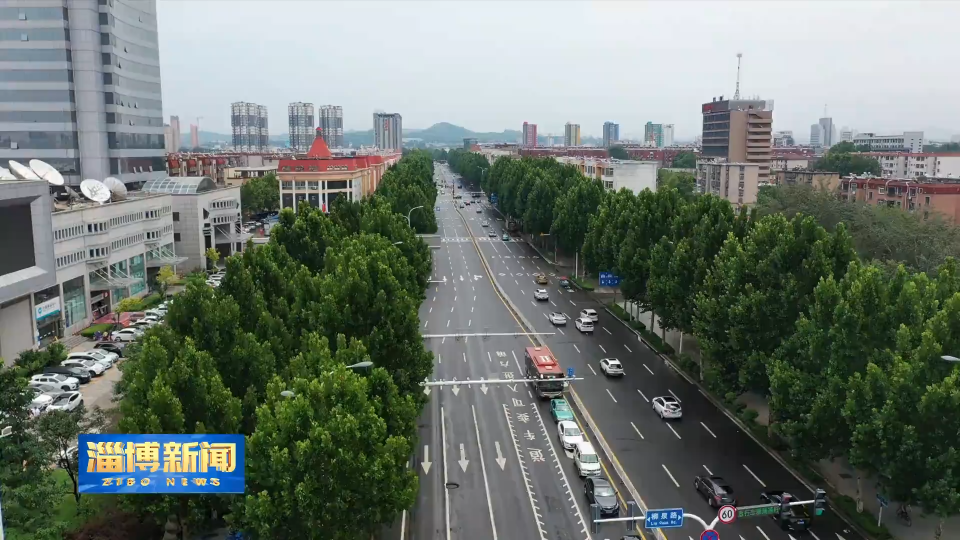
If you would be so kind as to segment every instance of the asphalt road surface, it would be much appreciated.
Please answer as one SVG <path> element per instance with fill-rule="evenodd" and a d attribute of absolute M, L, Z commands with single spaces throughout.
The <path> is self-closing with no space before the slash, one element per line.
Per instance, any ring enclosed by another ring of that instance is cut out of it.
<path fill-rule="evenodd" d="M 587 529 L 583 489 L 571 462 L 559 444 L 549 411 L 523 383 L 487 385 L 485 393 L 478 385 L 462 387 L 455 393 L 451 387 L 433 387 L 419 426 L 419 447 L 414 465 L 420 476 L 419 500 L 410 514 L 410 539 L 583 540 L 592 538 Z M 435 380 L 521 379 L 522 349 L 531 343 L 497 294 L 472 242 L 443 242 L 433 253 L 433 276 L 419 315 L 426 345 L 435 357 Z M 457 214 L 450 189 L 439 197 L 437 215 L 443 240 L 464 238 L 466 229 Z M 624 526 L 610 523 L 611 538 L 619 538 Z"/>
<path fill-rule="evenodd" d="M 759 493 L 765 490 L 786 490 L 802 500 L 812 499 L 814 494 L 700 393 L 698 388 L 643 345 L 635 334 L 586 293 L 562 291 L 551 267 L 545 264 L 526 243 L 500 240 L 504 227 L 502 216 L 484 201 L 479 215 L 474 204 L 459 210 L 460 215 L 452 216 L 448 205 L 437 214 L 444 237 L 433 279 L 459 279 L 461 265 L 481 269 L 473 247 L 474 241 L 509 299 L 533 327 L 529 331 L 555 334 L 540 336 L 564 368 L 574 366 L 577 376 L 586 377 L 572 386 L 639 494 L 645 507 L 652 509 L 681 508 L 710 522 L 718 513 L 693 487 L 695 475 L 720 475 L 733 487 L 739 506 L 760 504 Z M 720 537 L 747 540 L 797 540 L 803 535 L 818 540 L 860 540 L 860 536 L 829 511 L 814 520 L 809 534 L 781 530 L 771 518 L 742 519 L 730 525 L 716 524 Z M 473 323 L 495 321 L 507 325 L 514 322 L 485 279 L 476 282 L 478 301 L 470 306 Z M 683 420 L 664 422 L 653 412 L 650 401 L 657 396 L 674 396 L 683 404 Z M 573 322 L 583 308 L 597 309 L 599 316 L 593 335 L 580 334 Z M 704 528 L 689 518 L 682 528 L 662 530 L 667 538 L 697 539 Z M 618 380 L 604 377 L 598 363 L 603 357 L 620 358 L 627 374 Z M 566 313 L 570 320 L 565 327 L 554 327 L 545 316 L 552 311 Z M 550 296 L 549 302 L 536 302 L 532 296 L 536 288 L 547 288 Z M 581 480 L 567 473 L 579 501 L 583 500 Z M 551 278 L 548 286 L 536 285 L 533 273 L 544 272 Z M 525 343 L 514 340 L 512 349 L 520 353 Z M 597 538 L 619 537 L 602 529 Z M 486 235 L 490 227 L 498 232 L 494 239 Z M 508 351 L 512 341 L 508 339 L 501 348 Z M 446 357 L 438 373 L 445 373 Z M 480 226 L 485 219 L 491 227 Z"/>

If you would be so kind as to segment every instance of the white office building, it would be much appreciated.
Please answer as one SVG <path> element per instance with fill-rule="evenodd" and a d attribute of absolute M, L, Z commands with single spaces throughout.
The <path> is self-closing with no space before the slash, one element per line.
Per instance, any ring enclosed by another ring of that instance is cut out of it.
<path fill-rule="evenodd" d="M 877 135 L 873 133 L 858 133 L 853 139 L 853 143 L 858 146 L 865 146 L 869 147 L 869 151 L 876 152 L 901 152 L 920 153 L 923 151 L 924 139 L 924 132 L 920 131 L 912 131 L 897 135 Z"/>
<path fill-rule="evenodd" d="M 557 161 L 577 167 L 586 177 L 599 179 L 607 191 L 618 191 L 622 188 L 626 188 L 637 194 L 647 189 L 655 192 L 657 185 L 657 171 L 659 167 L 658 162 L 652 161 L 643 161 L 557 156 Z"/>

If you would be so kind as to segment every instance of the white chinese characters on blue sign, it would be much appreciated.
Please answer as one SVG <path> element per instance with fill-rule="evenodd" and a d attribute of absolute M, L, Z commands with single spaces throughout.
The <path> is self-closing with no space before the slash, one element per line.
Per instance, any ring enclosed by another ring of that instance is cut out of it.
<path fill-rule="evenodd" d="M 651 529 L 660 528 L 678 528 L 683 526 L 683 508 L 674 508 L 668 509 L 648 510 L 645 517 L 645 528 Z"/>

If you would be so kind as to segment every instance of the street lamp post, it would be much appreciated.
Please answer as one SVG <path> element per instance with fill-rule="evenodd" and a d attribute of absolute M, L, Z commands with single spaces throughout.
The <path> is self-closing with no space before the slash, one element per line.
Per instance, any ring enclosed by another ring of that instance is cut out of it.
<path fill-rule="evenodd" d="M 412 211 L 416 210 L 417 209 L 421 209 L 425 207 L 421 205 L 410 209 L 407 216 L 408 223 L 408 227 L 411 227 L 411 217 Z"/>

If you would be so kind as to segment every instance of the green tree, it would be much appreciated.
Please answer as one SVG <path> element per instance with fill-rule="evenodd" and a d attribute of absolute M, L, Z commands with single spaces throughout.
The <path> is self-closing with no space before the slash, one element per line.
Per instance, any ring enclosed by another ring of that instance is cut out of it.
<path fill-rule="evenodd" d="M 637 197 L 632 191 L 624 188 L 616 192 L 605 192 L 600 204 L 596 215 L 591 217 L 582 247 L 586 268 L 593 272 L 617 270 L 617 266 L 624 233 L 627 229 L 638 202 Z"/>
<path fill-rule="evenodd" d="M 841 143 L 839 151 L 832 148 L 813 164 L 811 169 L 817 171 L 823 171 L 838 172 L 842 178 L 854 174 L 869 174 L 875 176 L 880 176 L 881 172 L 881 167 L 878 160 L 868 156 L 852 153 L 845 151 L 848 147 Z"/>
<path fill-rule="evenodd" d="M 216 269 L 221 256 L 219 251 L 215 247 L 210 247 L 205 250 L 204 255 L 207 261 L 208 269 Z"/>
<path fill-rule="evenodd" d="M 527 233 L 538 235 L 542 233 L 549 233 L 553 223 L 555 202 L 558 195 L 557 183 L 555 178 L 541 172 L 532 180 L 533 186 L 528 196 L 529 203 L 526 207 L 523 217 L 524 228 Z"/>
<path fill-rule="evenodd" d="M 629 155 L 623 146 L 615 145 L 617 146 L 612 146 L 608 149 L 609 157 L 614 159 L 627 160 L 631 159 Z"/>
<path fill-rule="evenodd" d="M 167 265 L 160 268 L 156 277 L 156 282 L 158 291 L 162 297 L 165 297 L 169 287 L 176 283 L 180 278 L 171 266 Z"/>
<path fill-rule="evenodd" d="M 659 190 L 664 189 L 676 189 L 685 200 L 692 200 L 697 193 L 696 178 L 694 174 L 683 171 L 672 171 L 660 168 L 658 171 L 657 185 Z"/>
<path fill-rule="evenodd" d="M 280 207 L 279 182 L 275 174 L 271 173 L 262 177 L 252 178 L 246 181 L 241 188 L 241 205 L 246 216 L 260 213 L 277 211 Z"/>
<path fill-rule="evenodd" d="M 672 162 L 672 168 L 692 169 L 696 168 L 696 154 L 688 151 L 682 151 L 675 156 Z"/>
<path fill-rule="evenodd" d="M 79 435 L 86 433 L 102 433 L 106 423 L 103 411 L 98 407 L 88 413 L 87 409 L 82 405 L 72 411 L 49 411 L 38 418 L 36 425 L 37 434 L 47 448 L 48 455 L 52 455 L 54 464 L 66 472 L 73 485 L 73 495 L 78 504 L 77 509 L 79 513 L 81 495 L 78 488 L 78 457 L 70 450 L 76 447 Z M 77 448 L 78 452 L 86 450 Z"/>
<path fill-rule="evenodd" d="M 610 243 L 620 242 L 620 250 L 618 254 L 616 268 L 621 280 L 620 288 L 625 298 L 638 303 L 646 309 L 650 309 L 651 304 L 647 289 L 647 283 L 650 276 L 650 264 L 651 252 L 660 240 L 669 234 L 673 217 L 682 211 L 685 201 L 676 189 L 653 191 L 645 190 L 638 195 L 633 210 L 629 215 L 626 228 L 621 230 L 609 230 L 605 233 L 614 236 Z"/>
<path fill-rule="evenodd" d="M 551 233 L 565 251 L 571 252 L 579 250 L 583 246 L 589 225 L 591 217 L 596 215 L 604 195 L 604 190 L 599 180 L 589 180 L 585 178 L 581 178 L 559 194 L 556 200 L 554 208 L 554 219 L 551 229 Z"/>
<path fill-rule="evenodd" d="M 830 147 L 829 151 L 837 154 L 844 153 L 850 153 L 858 151 L 856 146 L 853 142 L 849 141 L 843 141 Z"/>

